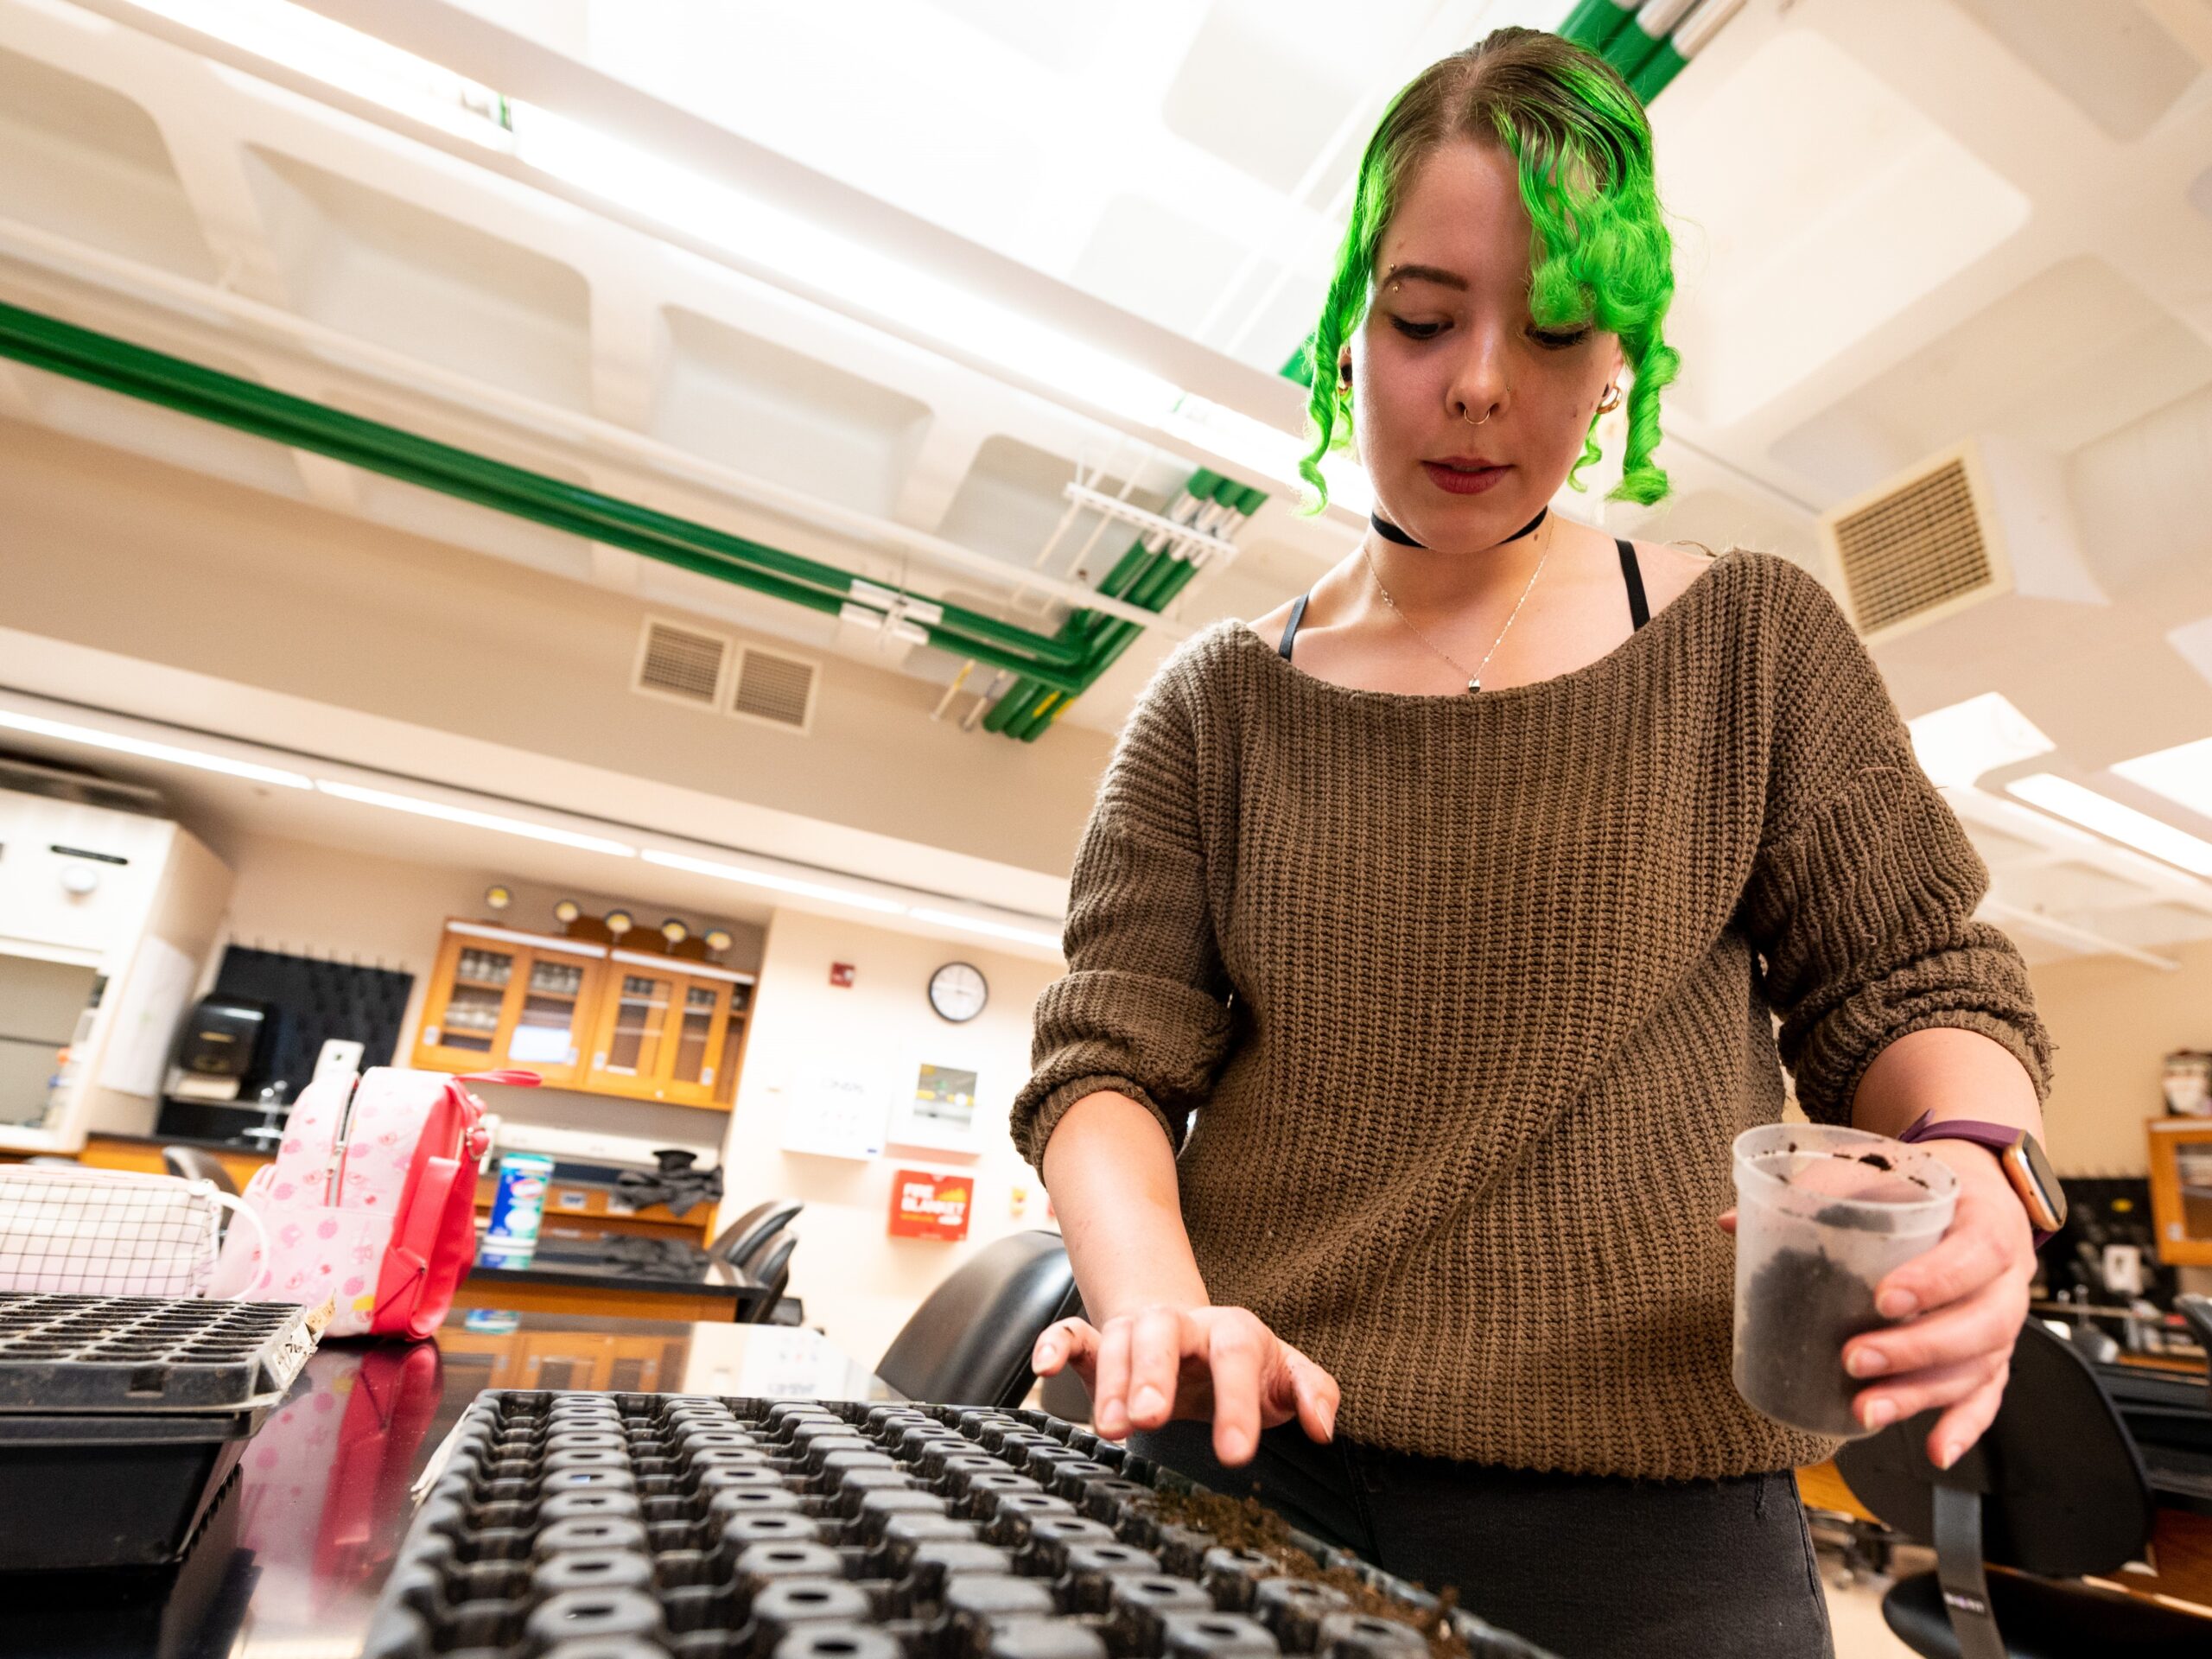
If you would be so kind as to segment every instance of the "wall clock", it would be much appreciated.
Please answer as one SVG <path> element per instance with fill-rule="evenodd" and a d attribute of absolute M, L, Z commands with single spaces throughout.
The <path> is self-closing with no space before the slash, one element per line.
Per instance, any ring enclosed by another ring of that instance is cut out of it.
<path fill-rule="evenodd" d="M 962 1023 L 970 1020 L 982 1012 L 988 1000 L 988 985 L 982 973 L 970 963 L 954 962 L 940 967 L 932 975 L 928 984 L 928 998 L 935 1013 L 950 1022 Z"/>

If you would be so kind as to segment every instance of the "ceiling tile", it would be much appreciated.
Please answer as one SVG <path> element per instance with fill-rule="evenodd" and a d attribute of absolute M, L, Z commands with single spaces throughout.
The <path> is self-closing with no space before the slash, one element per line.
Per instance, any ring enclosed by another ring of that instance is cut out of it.
<path fill-rule="evenodd" d="M 1653 107 L 1663 197 L 1679 226 L 1676 266 L 1679 287 L 1669 329 L 1684 364 L 1670 395 L 1712 427 L 1738 421 L 1796 386 L 1988 252 L 2028 220 L 2030 200 L 1915 105 L 1835 44 L 1804 28 L 1777 34 L 1698 102 Z"/>

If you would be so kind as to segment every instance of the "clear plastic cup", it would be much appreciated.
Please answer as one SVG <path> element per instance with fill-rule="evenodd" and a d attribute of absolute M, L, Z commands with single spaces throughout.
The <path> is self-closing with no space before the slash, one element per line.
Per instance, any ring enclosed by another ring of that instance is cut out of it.
<path fill-rule="evenodd" d="M 1937 1243 L 1953 1217 L 1959 1185 L 1954 1171 L 1923 1148 L 1856 1129 L 1782 1122 L 1746 1130 L 1732 1146 L 1737 1209 L 1733 1379 L 1742 1396 L 1762 1413 L 1786 1425 L 1823 1435 L 1859 1438 L 1868 1433 L 1850 1408 L 1863 1383 L 1845 1372 L 1840 1351 L 1850 1337 L 1890 1324 L 1875 1310 L 1874 1288 L 1887 1273 Z"/>

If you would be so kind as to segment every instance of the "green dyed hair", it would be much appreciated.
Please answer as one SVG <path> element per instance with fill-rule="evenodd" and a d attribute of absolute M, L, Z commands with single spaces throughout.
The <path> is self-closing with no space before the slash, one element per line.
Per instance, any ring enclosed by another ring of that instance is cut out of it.
<path fill-rule="evenodd" d="M 1564 329 L 1589 323 L 1618 336 L 1634 382 L 1626 395 L 1627 435 L 1623 477 L 1607 498 L 1653 505 L 1669 493 L 1667 474 L 1649 459 L 1660 439 L 1659 393 L 1677 374 L 1679 358 L 1660 333 L 1673 293 L 1672 242 L 1656 189 L 1650 129 L 1642 104 L 1617 71 L 1597 54 L 1554 34 L 1510 26 L 1431 66 L 1401 90 L 1383 115 L 1362 157 L 1352 206 L 1322 312 L 1305 354 L 1312 446 L 1299 469 L 1316 495 L 1304 510 L 1318 513 L 1327 501 L 1319 461 L 1330 451 L 1351 446 L 1351 406 L 1338 372 L 1341 349 L 1367 316 L 1380 238 L 1416 168 L 1437 148 L 1460 137 L 1497 145 L 1513 158 L 1533 232 L 1530 309 L 1539 328 Z M 1592 430 L 1567 482 L 1580 492 L 1581 469 L 1602 456 Z"/>

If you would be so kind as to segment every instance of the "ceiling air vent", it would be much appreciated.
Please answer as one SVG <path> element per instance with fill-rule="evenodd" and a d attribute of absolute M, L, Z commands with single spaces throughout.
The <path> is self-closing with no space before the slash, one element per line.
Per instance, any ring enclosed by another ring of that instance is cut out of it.
<path fill-rule="evenodd" d="M 1821 525 L 1841 579 L 1856 629 L 1870 642 L 1891 638 L 2012 589 L 2012 575 L 1979 457 L 1970 442 L 1932 459 L 1907 474 L 1823 516 Z"/>
<path fill-rule="evenodd" d="M 810 729 L 818 671 L 817 664 L 747 645 L 740 648 L 730 711 L 734 715 L 804 733 Z"/>
<path fill-rule="evenodd" d="M 733 644 L 724 637 L 648 617 L 642 633 L 633 680 L 633 690 L 709 710 L 719 705 L 724 671 Z"/>

